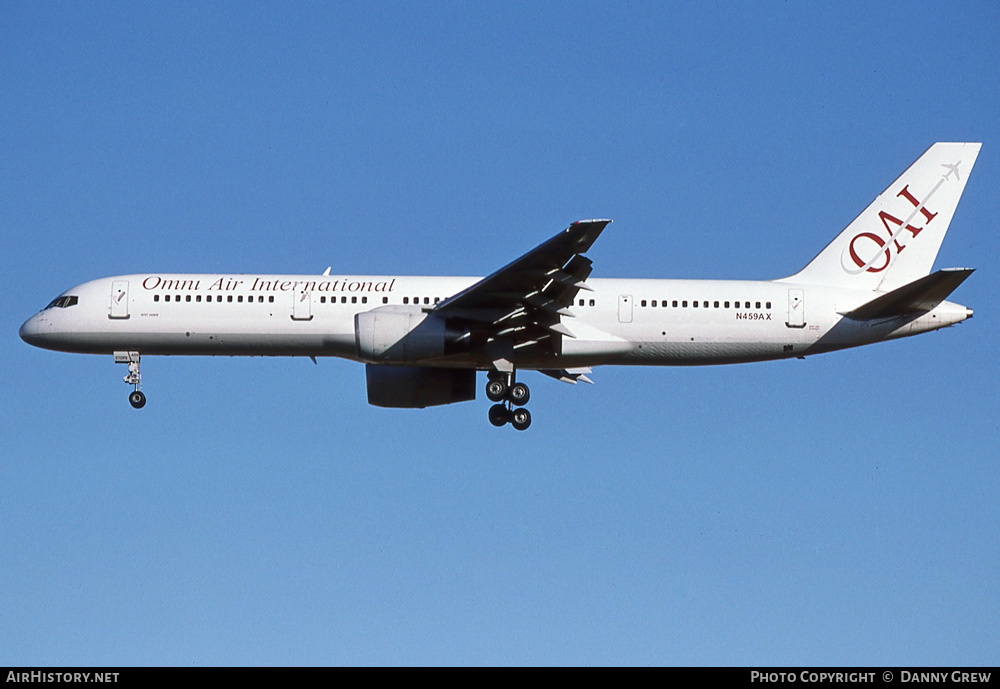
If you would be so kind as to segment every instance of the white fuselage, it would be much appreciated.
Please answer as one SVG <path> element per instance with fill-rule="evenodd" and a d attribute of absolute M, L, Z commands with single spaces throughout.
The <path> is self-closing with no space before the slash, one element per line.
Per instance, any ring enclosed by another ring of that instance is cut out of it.
<path fill-rule="evenodd" d="M 72 305 L 45 308 L 22 325 L 21 337 L 32 344 L 54 350 L 101 354 L 130 350 L 146 355 L 336 356 L 359 361 L 355 314 L 386 306 L 423 311 L 477 282 L 478 278 L 464 277 L 139 274 L 92 280 L 63 293 L 76 298 Z M 731 363 L 797 357 L 921 333 L 957 323 L 973 315 L 970 309 L 944 301 L 926 314 L 875 321 L 855 321 L 840 315 L 872 299 L 872 292 L 776 281 L 593 279 L 586 282 L 591 291 L 580 291 L 564 324 L 574 337 L 562 336 L 561 351 L 543 355 L 514 351 L 514 366 L 523 369 L 547 369 L 615 364 L 636 365 L 690 365 Z M 421 362 L 433 366 L 489 368 L 481 352 Z"/>
<path fill-rule="evenodd" d="M 477 370 L 486 370 L 490 423 L 525 431 L 531 423 L 528 386 L 516 378 L 516 370 L 536 370 L 564 382 L 587 381 L 591 367 L 603 365 L 711 365 L 799 357 L 937 330 L 969 318 L 972 310 L 943 300 L 973 272 L 971 268 L 931 269 L 981 145 L 977 143 L 939 142 L 930 147 L 798 273 L 774 281 L 590 279 L 594 262 L 585 255 L 611 221 L 603 218 L 577 221 L 487 277 L 334 276 L 252 275 L 137 274 L 93 280 L 68 290 L 23 325 L 19 334 L 27 343 L 55 350 L 113 355 L 116 363 L 128 364 L 129 403 L 138 410 L 147 402 L 141 387 L 140 360 L 147 355 L 281 356 L 338 357 L 365 362 L 368 403 L 381 407 L 418 408 L 474 400 Z"/>

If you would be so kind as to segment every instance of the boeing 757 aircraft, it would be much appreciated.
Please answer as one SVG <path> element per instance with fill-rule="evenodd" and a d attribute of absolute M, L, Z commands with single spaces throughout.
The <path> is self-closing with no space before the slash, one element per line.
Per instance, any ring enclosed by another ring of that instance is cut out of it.
<path fill-rule="evenodd" d="M 475 399 L 477 371 L 486 371 L 490 422 L 525 430 L 531 422 L 528 385 L 515 377 L 518 371 L 535 370 L 567 383 L 590 382 L 586 376 L 598 365 L 696 365 L 736 363 L 807 356 L 940 329 L 971 318 L 973 310 L 944 300 L 973 272 L 968 267 L 930 271 L 982 144 L 936 142 L 804 268 L 790 277 L 767 281 L 711 280 L 591 279 L 592 261 L 584 256 L 610 221 L 581 220 L 487 277 L 338 276 L 328 270 L 321 275 L 174 274 L 146 273 L 99 279 L 68 289 L 21 326 L 20 337 L 30 344 L 58 351 L 112 355 L 116 363 L 127 364 L 131 406 L 144 407 L 140 373 L 140 357 L 154 355 L 336 356 L 365 363 L 369 403 L 377 406 L 419 408 Z"/>

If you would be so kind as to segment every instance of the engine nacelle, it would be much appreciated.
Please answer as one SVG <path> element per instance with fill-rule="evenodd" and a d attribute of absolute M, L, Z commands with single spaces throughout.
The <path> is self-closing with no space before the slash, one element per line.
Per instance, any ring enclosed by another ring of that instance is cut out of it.
<path fill-rule="evenodd" d="M 455 343 L 465 332 L 450 329 L 446 320 L 422 311 L 420 307 L 385 306 L 355 315 L 356 346 L 359 360 L 373 363 L 414 363 L 457 352 L 460 348 Z"/>
<path fill-rule="evenodd" d="M 382 407 L 407 408 L 421 408 L 474 400 L 476 395 L 476 371 L 471 369 L 453 369 L 368 364 L 365 369 L 369 404 Z"/>

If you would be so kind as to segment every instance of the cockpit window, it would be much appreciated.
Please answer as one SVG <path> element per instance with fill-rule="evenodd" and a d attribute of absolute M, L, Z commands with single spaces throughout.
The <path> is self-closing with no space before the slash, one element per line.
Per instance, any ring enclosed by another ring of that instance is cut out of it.
<path fill-rule="evenodd" d="M 44 310 L 55 308 L 65 308 L 78 304 L 78 296 L 62 296 L 55 299 L 46 306 Z"/>

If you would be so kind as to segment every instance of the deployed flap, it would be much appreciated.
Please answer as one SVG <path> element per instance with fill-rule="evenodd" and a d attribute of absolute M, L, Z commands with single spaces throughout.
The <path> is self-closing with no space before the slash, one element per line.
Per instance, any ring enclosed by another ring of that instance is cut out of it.
<path fill-rule="evenodd" d="M 878 297 L 871 301 L 843 315 L 855 320 L 866 320 L 886 318 L 930 311 L 948 297 L 975 269 L 965 268 L 952 268 L 940 270 Z"/>
<path fill-rule="evenodd" d="M 580 381 L 592 384 L 594 383 L 584 374 L 591 373 L 591 370 L 588 366 L 583 368 L 561 369 L 543 369 L 539 371 L 544 374 L 566 383 L 575 384 Z"/>
<path fill-rule="evenodd" d="M 577 222 L 529 252 L 504 267 L 459 293 L 437 305 L 435 312 L 453 312 L 468 309 L 499 308 L 507 310 L 513 297 L 524 298 L 543 289 L 548 283 L 555 282 L 566 286 L 565 278 L 569 275 L 581 282 L 589 275 L 589 260 L 586 273 L 581 276 L 561 270 L 575 257 L 587 251 L 610 220 L 588 220 Z M 578 264 L 569 268 L 582 272 L 583 267 Z"/>
<path fill-rule="evenodd" d="M 591 261 L 583 256 L 611 220 L 586 220 L 577 222 L 516 260 L 436 306 L 433 312 L 442 318 L 462 320 L 473 323 L 487 338 L 487 347 L 494 343 L 509 349 L 542 348 L 548 351 L 558 351 L 562 337 L 573 337 L 572 330 L 562 323 L 562 319 L 573 317 L 572 306 L 579 291 L 588 289 L 585 282 L 591 271 Z"/>

